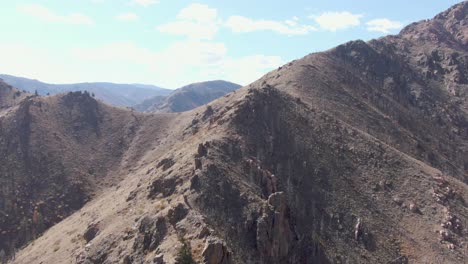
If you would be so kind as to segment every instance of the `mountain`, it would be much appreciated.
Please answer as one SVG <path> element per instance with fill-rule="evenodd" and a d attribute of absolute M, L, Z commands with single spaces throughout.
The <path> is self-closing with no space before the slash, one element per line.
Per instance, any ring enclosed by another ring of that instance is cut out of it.
<path fill-rule="evenodd" d="M 60 84 L 51 84 L 45 83 L 35 80 L 8 75 L 0 75 L 0 78 L 4 80 L 7 83 L 21 90 L 24 90 L 33 93 L 36 91 L 41 95 L 63 93 L 73 91 L 87 91 L 95 95 L 99 99 L 109 104 L 116 106 L 123 106 L 130 107 L 140 103 L 145 100 L 154 96 L 163 95 L 167 95 L 173 91 L 170 90 L 151 85 L 135 84 L 119 84 L 99 82 L 95 83 Z"/>
<path fill-rule="evenodd" d="M 240 85 L 225 81 L 219 80 L 215 81 L 210 81 L 191 84 L 177 89 L 166 97 L 156 96 L 144 101 L 140 104 L 135 106 L 134 108 L 142 112 L 181 112 L 190 110 L 208 103 L 233 91 L 241 87 Z"/>
<path fill-rule="evenodd" d="M 353 41 L 324 52 L 311 54 L 282 66 L 253 83 L 201 107 L 182 113 L 140 113 L 108 106 L 83 93 L 69 93 L 51 97 L 29 96 L 10 105 L 0 117 L 0 176 L 1 183 L 0 215 L 0 252 L 12 256 L 15 249 L 36 238 L 17 253 L 12 263 L 179 263 L 181 259 L 203 263 L 462 263 L 466 258 L 467 242 L 466 229 L 468 189 L 468 128 L 467 93 L 468 59 L 467 40 L 468 2 L 464 1 L 429 20 L 411 24 L 398 34 L 367 42 Z M 10 93 L 6 85 L 0 85 L 3 93 Z"/>

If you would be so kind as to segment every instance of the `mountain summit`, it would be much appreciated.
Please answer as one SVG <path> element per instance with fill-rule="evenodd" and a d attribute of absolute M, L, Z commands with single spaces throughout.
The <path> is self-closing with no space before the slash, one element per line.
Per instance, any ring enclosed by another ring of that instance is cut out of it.
<path fill-rule="evenodd" d="M 434 19 L 411 24 L 399 34 L 370 41 L 353 41 L 324 52 L 311 54 L 274 70 L 255 82 L 201 107 L 182 113 L 138 113 L 107 106 L 82 93 L 72 93 L 51 97 L 28 97 L 8 108 L 8 114 L 0 115 L 0 162 L 1 198 L 0 248 L 8 255 L 14 255 L 15 249 L 34 239 L 31 243 L 19 251 L 12 263 L 178 263 L 182 261 L 214 264 L 244 263 L 460 263 L 466 258 L 467 242 L 466 229 L 468 190 L 468 100 L 467 5 L 465 1 L 438 15 Z"/>

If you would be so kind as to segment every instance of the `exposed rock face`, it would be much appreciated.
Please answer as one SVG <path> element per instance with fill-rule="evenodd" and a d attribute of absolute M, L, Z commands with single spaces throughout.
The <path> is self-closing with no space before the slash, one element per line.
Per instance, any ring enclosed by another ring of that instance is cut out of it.
<path fill-rule="evenodd" d="M 286 198 L 284 192 L 278 192 L 270 195 L 268 199 L 268 204 L 263 215 L 257 220 L 257 246 L 259 251 L 263 258 L 265 263 L 283 263 L 287 261 L 290 250 L 294 244 L 295 236 L 291 228 L 289 220 L 289 213 Z"/>
<path fill-rule="evenodd" d="M 217 238 L 210 237 L 207 241 L 202 253 L 204 263 L 207 264 L 231 264 L 232 262 L 230 254 L 231 254 L 226 247 L 226 246 L 223 241 Z"/>
<path fill-rule="evenodd" d="M 170 168 L 174 165 L 174 161 L 170 158 L 167 158 L 163 159 L 158 163 L 156 167 L 158 168 L 162 168 L 163 172 L 164 171 Z"/>
<path fill-rule="evenodd" d="M 157 179 L 154 181 L 152 183 L 149 187 L 149 191 L 148 196 L 150 198 L 154 198 L 158 195 L 160 194 L 164 197 L 171 196 L 169 195 L 173 194 L 176 188 L 178 180 L 174 178 L 169 178 L 167 179 Z"/>
<path fill-rule="evenodd" d="M 84 238 L 86 242 L 90 242 L 91 240 L 95 238 L 99 231 L 99 229 L 98 224 L 94 224 L 89 225 L 87 229 L 83 235 L 83 239 Z"/>
<path fill-rule="evenodd" d="M 133 247 L 136 251 L 140 253 L 146 251 L 152 251 L 156 249 L 164 238 L 166 234 L 167 230 L 166 221 L 164 218 L 160 217 L 154 218 L 146 216 L 140 222 L 138 230 L 139 232 L 135 240 Z"/>
<path fill-rule="evenodd" d="M 175 225 L 184 218 L 188 213 L 188 211 L 186 207 L 181 203 L 180 203 L 175 206 L 175 207 L 170 209 L 168 213 L 168 217 L 169 221 L 172 225 Z"/>

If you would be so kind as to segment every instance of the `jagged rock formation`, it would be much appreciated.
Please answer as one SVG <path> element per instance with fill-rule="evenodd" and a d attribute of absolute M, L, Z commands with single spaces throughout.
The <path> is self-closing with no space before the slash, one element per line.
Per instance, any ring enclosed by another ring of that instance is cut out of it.
<path fill-rule="evenodd" d="M 179 112 L 188 111 L 208 103 L 233 91 L 241 87 L 240 85 L 225 81 L 217 80 L 219 81 L 210 81 L 191 84 L 178 89 L 166 97 L 157 96 L 144 101 L 134 107 L 137 110 L 143 112 Z"/>
<path fill-rule="evenodd" d="M 202 253 L 204 263 L 211 264 L 228 264 L 232 263 L 230 256 L 231 253 L 227 250 L 226 245 L 220 239 L 214 238 L 208 238 L 206 244 L 206 245 Z"/>
<path fill-rule="evenodd" d="M 68 156 L 52 156 L 70 168 L 97 161 L 105 167 L 95 174 L 104 184 L 86 184 L 97 193 L 83 207 L 54 226 L 18 253 L 13 263 L 174 263 L 185 241 L 190 243 L 191 258 L 201 263 L 460 263 L 466 257 L 467 241 L 465 221 L 468 217 L 467 155 L 468 131 L 466 67 L 467 63 L 466 36 L 468 2 L 462 2 L 430 20 L 410 25 L 399 34 L 368 42 L 354 41 L 322 53 L 311 54 L 271 72 L 252 84 L 218 99 L 208 106 L 177 114 L 142 114 L 109 108 L 83 95 L 72 95 L 79 102 L 66 111 L 39 111 L 38 102 L 67 108 L 47 98 L 35 97 L 29 101 L 29 112 L 22 104 L 1 119 L 2 128 L 10 127 L 20 131 L 38 131 L 36 120 L 54 120 L 72 144 L 90 137 L 89 146 L 102 146 L 84 153 L 113 153 L 111 160 L 85 155 L 77 160 Z M 18 153 L 29 153 L 30 161 L 39 154 L 31 150 L 46 140 L 35 139 L 39 133 L 3 133 L 1 139 L 17 136 L 26 142 Z M 112 127 L 132 124 L 127 118 L 137 120 L 130 134 Z M 124 134 L 129 143 L 118 149 L 105 149 L 116 144 Z M 22 179 L 21 175 L 36 175 L 30 171 L 1 179 Z M 24 125 L 21 129 L 14 126 L 13 115 Z M 75 153 L 83 153 L 76 145 L 70 144 Z M 52 172 L 51 160 L 42 165 Z M 58 112 L 67 114 L 63 117 L 47 115 Z M 65 96 L 52 99 L 58 102 L 68 100 Z M 16 156 L 17 147 L 6 151 Z M 29 180 L 17 186 L 28 186 Z M 82 181 L 92 178 L 84 174 Z M 35 215 L 31 208 L 27 215 Z"/>

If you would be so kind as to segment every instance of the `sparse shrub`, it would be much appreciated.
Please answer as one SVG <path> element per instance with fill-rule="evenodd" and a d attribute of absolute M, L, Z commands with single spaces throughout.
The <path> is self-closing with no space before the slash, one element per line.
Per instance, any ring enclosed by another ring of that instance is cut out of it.
<path fill-rule="evenodd" d="M 211 105 L 209 105 L 205 108 L 207 109 L 204 111 L 202 119 L 205 120 L 209 117 L 214 114 L 214 111 Z"/>
<path fill-rule="evenodd" d="M 61 248 L 59 247 L 61 246 L 57 245 L 55 247 L 54 245 L 53 251 L 56 252 Z"/>
<path fill-rule="evenodd" d="M 180 243 L 182 243 L 182 247 L 179 250 L 176 257 L 176 264 L 197 264 L 193 258 L 191 251 L 190 243 L 185 240 L 181 235 L 179 238 Z"/>

